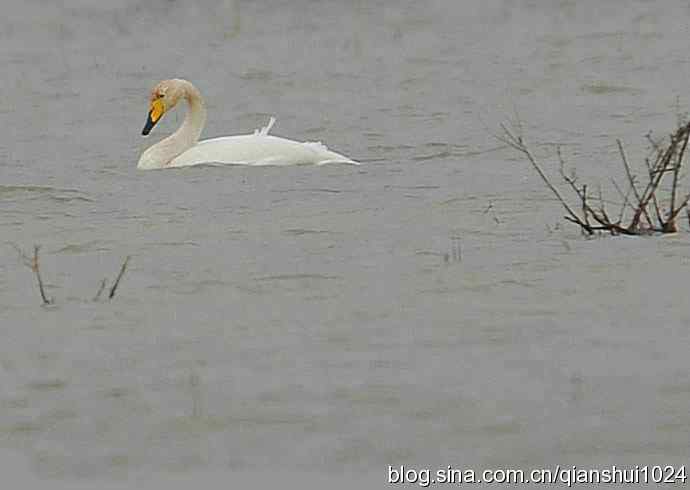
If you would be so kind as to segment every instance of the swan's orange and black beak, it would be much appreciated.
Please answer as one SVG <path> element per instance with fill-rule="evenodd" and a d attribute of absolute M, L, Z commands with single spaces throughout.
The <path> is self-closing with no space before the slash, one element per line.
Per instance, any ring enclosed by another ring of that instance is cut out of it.
<path fill-rule="evenodd" d="M 146 123 L 142 131 L 142 135 L 148 135 L 151 130 L 162 117 L 166 110 L 165 104 L 162 99 L 158 98 L 159 99 L 154 99 L 151 103 Z"/>

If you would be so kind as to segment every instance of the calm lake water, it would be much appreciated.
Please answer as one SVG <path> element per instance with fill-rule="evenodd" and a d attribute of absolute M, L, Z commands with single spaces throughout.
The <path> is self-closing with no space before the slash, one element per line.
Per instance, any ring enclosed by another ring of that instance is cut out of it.
<path fill-rule="evenodd" d="M 604 1 L 230 1 L 129 0 L 56 2 L 7 0 L 0 23 L 0 336 L 0 466 L 16 479 L 47 488 L 128 488 L 136 474 L 138 488 L 158 488 L 180 479 L 193 485 L 212 474 L 228 485 L 237 477 L 287 474 L 306 487 L 324 488 L 324 480 L 350 489 L 367 487 L 356 479 L 369 474 L 371 488 L 386 488 L 387 466 L 466 468 L 687 464 L 690 457 L 690 311 L 687 300 L 690 246 L 686 222 L 678 235 L 652 238 L 582 238 L 525 161 L 491 137 L 502 121 L 520 119 L 526 137 L 556 180 L 553 144 L 558 143 L 581 179 L 600 184 L 611 198 L 610 178 L 622 176 L 615 140 L 621 137 L 636 168 L 642 172 L 647 133 L 667 134 L 689 107 L 688 2 Z M 183 111 L 169 114 L 148 140 L 141 137 L 150 89 L 160 78 L 187 77 L 202 91 L 210 111 L 205 137 L 251 132 L 276 115 L 275 134 L 302 140 L 320 140 L 363 165 L 282 168 L 204 167 L 144 172 L 135 169 L 141 151 L 181 123 Z M 42 307 L 35 280 L 11 244 L 28 251 L 41 244 L 41 271 L 54 307 Z M 126 255 L 132 258 L 114 300 L 92 302 L 102 278 L 112 281 Z"/>

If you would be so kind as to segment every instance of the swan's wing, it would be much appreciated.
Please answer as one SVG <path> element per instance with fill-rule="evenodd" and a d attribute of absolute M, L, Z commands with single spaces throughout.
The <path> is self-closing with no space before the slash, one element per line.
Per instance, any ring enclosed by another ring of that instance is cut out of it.
<path fill-rule="evenodd" d="M 202 141 L 182 154 L 171 162 L 171 166 L 178 167 L 212 162 L 232 164 L 253 165 L 289 165 L 335 163 L 357 163 L 346 157 L 331 151 L 323 144 L 316 142 L 309 142 L 305 143 L 269 135 L 254 134 L 215 138 Z M 269 125 L 261 130 L 269 131 L 272 125 L 269 121 Z"/>
<path fill-rule="evenodd" d="M 271 116 L 269 120 L 269 121 L 268 125 L 263 127 L 260 131 L 259 134 L 262 136 L 267 136 L 269 132 L 275 123 L 276 122 L 276 118 L 272 116 Z"/>
<path fill-rule="evenodd" d="M 275 123 L 276 121 L 275 117 L 271 116 L 267 125 L 263 127 L 254 130 L 253 135 L 254 136 L 267 136 L 269 132 Z"/>

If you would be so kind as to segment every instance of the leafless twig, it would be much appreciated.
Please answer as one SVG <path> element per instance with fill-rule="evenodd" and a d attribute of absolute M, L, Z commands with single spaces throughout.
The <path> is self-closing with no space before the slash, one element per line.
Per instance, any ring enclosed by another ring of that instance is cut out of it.
<path fill-rule="evenodd" d="M 488 214 L 491 210 L 491 214 L 494 221 L 497 225 L 501 223 L 495 212 L 495 210 L 492 202 L 490 201 L 488 206 L 487 207 L 483 212 L 484 215 Z"/>
<path fill-rule="evenodd" d="M 546 185 L 561 203 L 568 213 L 567 219 L 579 224 L 585 229 L 589 228 L 572 209 L 561 195 L 559 191 L 554 187 L 529 149 L 524 142 L 522 135 L 512 132 L 505 124 L 501 123 L 500 126 L 503 131 L 504 135 L 497 135 L 496 138 L 512 148 L 520 152 L 526 157 Z"/>
<path fill-rule="evenodd" d="M 106 287 L 107 283 L 107 279 L 104 278 L 101 282 L 98 290 L 96 294 L 93 299 L 94 303 L 95 302 L 99 301 L 102 294 Z"/>
<path fill-rule="evenodd" d="M 560 167 L 560 176 L 577 197 L 579 202 L 579 213 L 566 201 L 560 192 L 552 183 L 526 144 L 520 132 L 520 128 L 512 129 L 504 124 L 500 124 L 503 134 L 494 135 L 497 139 L 525 156 L 547 187 L 556 197 L 568 214 L 563 218 L 578 225 L 584 233 L 591 234 L 601 231 L 606 231 L 612 234 L 638 235 L 653 233 L 672 233 L 677 231 L 676 218 L 681 211 L 687 208 L 690 194 L 678 200 L 679 179 L 683 161 L 690 138 L 690 121 L 679 126 L 671 136 L 667 145 L 654 141 L 649 133 L 647 137 L 652 146 L 654 154 L 653 161 L 645 160 L 648 178 L 646 184 L 640 183 L 634 174 L 620 140 L 616 140 L 618 149 L 628 182 L 629 189 L 624 193 L 613 179 L 613 184 L 623 201 L 616 222 L 610 218 L 605 208 L 605 201 L 599 188 L 599 208 L 591 206 L 587 185 L 578 185 L 574 171 L 569 176 L 565 170 L 565 163 L 559 146 L 555 148 Z M 667 213 L 662 214 L 659 203 L 659 193 L 666 175 L 671 175 L 671 184 L 668 196 L 669 208 Z M 633 214 L 629 224 L 623 224 L 626 208 L 631 208 Z M 649 211 L 650 202 L 654 210 L 654 218 Z M 631 193 L 634 197 L 632 204 L 630 197 Z M 688 217 L 690 224 L 690 211 Z"/>
<path fill-rule="evenodd" d="M 43 305 L 50 305 L 54 304 L 54 300 L 46 294 L 45 286 L 41 274 L 39 257 L 40 245 L 34 245 L 34 249 L 33 256 L 29 256 L 16 244 L 12 242 L 8 242 L 17 252 L 22 263 L 33 271 L 36 277 L 37 282 Z M 127 268 L 131 256 L 127 256 L 123 262 L 115 281 L 109 292 L 108 297 L 110 300 L 114 297 Z M 103 279 L 100 284 L 93 301 L 99 301 L 105 290 L 107 285 L 107 279 Z"/>
<path fill-rule="evenodd" d="M 31 269 L 34 273 L 36 277 L 43 305 L 50 305 L 53 303 L 53 299 L 47 296 L 40 271 L 39 253 L 40 245 L 34 245 L 34 253 L 32 257 L 30 257 L 24 253 L 18 245 L 11 243 L 12 245 L 18 253 L 24 265 Z"/>
<path fill-rule="evenodd" d="M 110 290 L 108 298 L 111 299 L 115 296 L 116 291 L 123 276 L 125 272 L 129 261 L 131 256 L 127 256 L 123 262 L 115 282 Z"/>

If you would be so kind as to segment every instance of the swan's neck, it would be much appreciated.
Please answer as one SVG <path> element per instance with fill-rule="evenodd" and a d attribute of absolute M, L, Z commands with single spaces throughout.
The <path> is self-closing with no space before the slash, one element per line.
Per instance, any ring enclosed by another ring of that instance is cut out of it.
<path fill-rule="evenodd" d="M 196 144 L 198 141 L 206 121 L 206 110 L 204 102 L 198 90 L 192 84 L 187 82 L 185 85 L 184 97 L 188 105 L 188 109 L 183 122 L 176 132 L 171 135 L 168 139 L 174 139 L 182 143 L 184 147 L 183 151 Z"/>
<path fill-rule="evenodd" d="M 206 122 L 206 110 L 204 102 L 199 92 L 191 83 L 184 81 L 182 88 L 183 92 L 182 96 L 187 103 L 188 107 L 183 123 L 174 133 L 146 150 L 139 161 L 139 168 L 161 168 L 167 166 L 177 157 L 197 143 Z"/>

